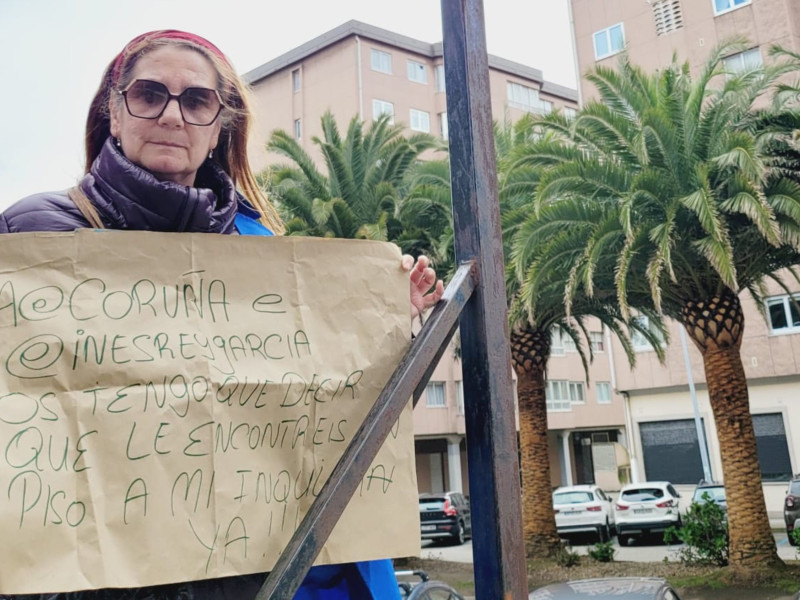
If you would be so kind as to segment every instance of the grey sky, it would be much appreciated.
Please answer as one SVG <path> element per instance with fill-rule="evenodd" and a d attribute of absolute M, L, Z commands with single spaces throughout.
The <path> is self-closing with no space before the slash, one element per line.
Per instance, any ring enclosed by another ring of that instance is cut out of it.
<path fill-rule="evenodd" d="M 105 66 L 131 37 L 151 29 L 169 28 L 188 30 L 208 38 L 226 53 L 240 72 L 245 72 L 352 18 L 427 42 L 442 40 L 440 5 L 438 0 L 405 0 L 391 4 L 374 0 L 249 0 L 140 0 L 131 3 L 106 0 L 0 0 L 0 91 L 0 211 L 27 194 L 72 186 L 82 173 L 83 130 L 87 108 Z M 485 0 L 487 43 L 489 53 L 541 69 L 547 80 L 574 88 L 576 84 L 566 0 Z"/>

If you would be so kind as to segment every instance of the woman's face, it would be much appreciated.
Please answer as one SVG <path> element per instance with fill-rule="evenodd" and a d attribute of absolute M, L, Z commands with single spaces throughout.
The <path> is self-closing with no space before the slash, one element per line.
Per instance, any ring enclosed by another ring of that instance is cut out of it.
<path fill-rule="evenodd" d="M 177 99 L 171 99 L 161 115 L 155 119 L 146 119 L 130 116 L 123 103 L 112 99 L 110 110 L 110 127 L 112 135 L 120 141 L 122 152 L 132 162 L 148 171 L 161 181 L 170 181 L 188 186 L 193 186 L 198 169 L 217 144 L 220 131 L 220 118 L 208 126 L 189 125 L 184 122 Z M 217 78 L 215 69 L 210 61 L 198 52 L 183 46 L 165 46 L 145 54 L 134 66 L 132 80 L 145 79 L 163 83 L 172 95 L 179 95 L 188 87 L 216 88 Z"/>

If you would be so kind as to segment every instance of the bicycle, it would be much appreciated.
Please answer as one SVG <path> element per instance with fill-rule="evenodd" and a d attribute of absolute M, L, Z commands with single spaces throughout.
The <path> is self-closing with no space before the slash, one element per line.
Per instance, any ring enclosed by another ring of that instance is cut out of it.
<path fill-rule="evenodd" d="M 396 577 L 417 577 L 421 580 L 418 582 L 397 580 L 402 600 L 464 600 L 464 598 L 455 590 L 444 582 L 434 580 L 430 580 L 428 575 L 425 571 L 419 570 L 403 570 L 395 572 Z"/>

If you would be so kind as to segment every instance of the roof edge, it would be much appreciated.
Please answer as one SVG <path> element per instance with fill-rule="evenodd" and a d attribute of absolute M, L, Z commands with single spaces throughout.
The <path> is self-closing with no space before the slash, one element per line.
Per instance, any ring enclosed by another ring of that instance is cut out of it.
<path fill-rule="evenodd" d="M 357 36 L 394 46 L 430 58 L 443 57 L 443 42 L 428 43 L 355 20 L 351 20 L 245 73 L 243 78 L 247 84 L 252 85 L 274 73 L 290 66 L 323 49 L 352 36 Z M 488 63 L 490 68 L 528 79 L 541 84 L 543 92 L 571 100 L 577 101 L 578 93 L 575 89 L 545 81 L 541 70 L 489 54 Z"/>

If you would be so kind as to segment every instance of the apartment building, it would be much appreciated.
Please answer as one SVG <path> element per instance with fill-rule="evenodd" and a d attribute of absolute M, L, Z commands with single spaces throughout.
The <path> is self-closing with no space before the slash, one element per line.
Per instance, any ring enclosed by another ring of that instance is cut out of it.
<path fill-rule="evenodd" d="M 264 147 L 271 131 L 277 129 L 292 132 L 301 146 L 315 158 L 320 158 L 312 141 L 313 136 L 322 137 L 320 117 L 329 110 L 343 130 L 354 116 L 368 122 L 386 113 L 413 132 L 425 132 L 447 140 L 448 130 L 442 44 L 424 42 L 356 21 L 348 22 L 246 73 L 244 77 L 253 90 L 256 121 L 249 151 L 253 167 L 258 170 L 281 159 L 269 154 Z M 506 118 L 514 121 L 527 112 L 545 113 L 557 109 L 570 111 L 577 107 L 577 91 L 546 81 L 540 70 L 494 56 L 489 56 L 491 99 L 495 119 L 501 122 Z"/>
<path fill-rule="evenodd" d="M 730 69 L 743 68 L 769 60 L 768 48 L 775 43 L 796 51 L 800 50 L 800 2 L 796 0 L 571 0 L 577 58 L 581 74 L 597 63 L 613 67 L 621 51 L 627 51 L 633 62 L 651 70 L 669 63 L 674 52 L 697 70 L 714 46 L 737 35 L 750 40 L 749 48 L 725 58 Z M 631 476 L 636 479 L 669 480 L 690 489 L 704 476 L 700 447 L 704 436 L 712 475 L 716 479 L 723 479 L 714 420 L 708 400 L 701 357 L 690 341 L 684 353 L 679 324 L 671 323 L 666 363 L 661 365 L 645 339 L 634 340 L 638 361 L 634 371 L 617 361 L 616 370 L 616 389 L 624 398 Z M 758 447 L 767 508 L 773 518 L 780 514 L 787 478 L 800 469 L 800 313 L 787 294 L 776 285 L 764 307 L 759 307 L 747 294 L 742 294 L 746 325 L 742 353 Z M 583 99 L 592 98 L 592 85 L 582 79 L 581 88 Z M 690 375 L 696 387 L 697 412 L 691 399 Z M 621 356 L 622 348 L 613 340 L 609 350 Z M 696 413 L 702 425 L 698 435 Z"/>
<path fill-rule="evenodd" d="M 589 365 L 588 378 L 573 341 L 567 336 L 554 331 L 548 368 L 547 397 L 551 477 L 553 486 L 596 482 L 611 491 L 616 490 L 630 477 L 630 459 L 626 448 L 627 440 L 625 398 L 616 389 L 614 359 L 611 337 L 598 321 L 588 320 L 588 333 L 594 359 Z M 468 492 L 465 464 L 466 456 L 463 385 L 461 363 L 446 352 L 433 374 L 424 394 L 420 399 L 414 414 L 418 484 L 421 491 L 438 490 L 444 486 Z M 618 356 L 623 356 L 620 349 L 616 349 Z"/>
<path fill-rule="evenodd" d="M 795 51 L 800 50 L 800 3 L 796 0 L 570 0 L 574 29 L 575 50 L 580 75 L 596 64 L 614 67 L 621 51 L 626 50 L 633 62 L 650 71 L 669 63 L 675 53 L 695 69 L 705 61 L 711 49 L 725 41 L 740 36 L 748 40 L 749 47 L 726 58 L 730 69 L 744 68 L 768 59 L 768 50 L 771 45 L 778 44 Z M 590 83 L 581 77 L 580 87 L 583 100 L 593 97 L 594 91 Z"/>
<path fill-rule="evenodd" d="M 329 110 L 343 129 L 354 115 L 367 122 L 387 112 L 411 132 L 427 132 L 446 140 L 448 132 L 442 44 L 421 41 L 352 20 L 246 73 L 243 77 L 253 88 L 255 124 L 249 153 L 256 171 L 284 159 L 268 153 L 264 147 L 272 130 L 279 129 L 292 132 L 300 145 L 316 160 L 320 157 L 311 139 L 322 136 L 320 117 Z M 445 353 L 414 413 L 417 458 L 417 469 L 420 491 L 458 490 L 468 492 L 461 364 L 452 350 Z M 600 436 L 594 439 L 616 439 L 624 426 L 621 396 L 613 393 L 608 365 L 591 378 L 604 383 L 595 389 L 586 387 L 582 367 L 559 357 L 560 368 L 554 367 L 554 421 L 558 428 L 552 435 L 554 486 L 574 472 L 573 448 L 585 454 L 588 445 L 568 435 L 571 427 L 584 427 Z M 574 111 L 577 107 L 578 91 L 547 81 L 539 69 L 490 55 L 488 59 L 493 119 L 514 121 L 529 112 L 546 113 L 553 110 Z M 590 458 L 581 456 L 576 463 L 581 476 L 591 468 Z M 566 347 L 562 353 L 567 358 L 573 349 Z"/>

